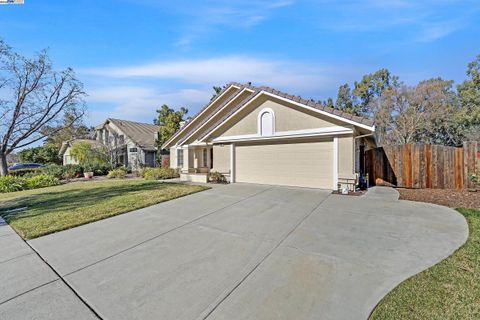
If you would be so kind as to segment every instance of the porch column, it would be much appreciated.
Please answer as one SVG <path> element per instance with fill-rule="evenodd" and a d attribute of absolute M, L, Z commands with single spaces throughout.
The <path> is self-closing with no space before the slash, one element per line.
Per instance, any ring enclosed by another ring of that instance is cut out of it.
<path fill-rule="evenodd" d="M 333 140 L 333 190 L 336 190 L 338 187 L 338 137 L 334 137 Z"/>
<path fill-rule="evenodd" d="M 230 183 L 235 183 L 235 145 L 233 142 L 230 146 Z"/>
<path fill-rule="evenodd" d="M 210 165 L 212 164 L 211 153 L 212 148 L 207 146 L 206 148 L 207 152 L 206 151 L 207 161 L 207 167 L 209 168 L 213 167 Z"/>
<path fill-rule="evenodd" d="M 187 173 L 188 173 L 189 169 L 189 150 L 188 146 L 184 146 L 182 147 L 183 151 L 183 163 L 182 172 Z"/>

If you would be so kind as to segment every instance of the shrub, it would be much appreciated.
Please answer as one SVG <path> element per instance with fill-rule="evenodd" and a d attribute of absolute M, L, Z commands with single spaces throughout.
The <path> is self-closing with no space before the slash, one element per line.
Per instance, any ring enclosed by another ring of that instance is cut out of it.
<path fill-rule="evenodd" d="M 168 179 L 175 178 L 179 177 L 179 172 L 177 169 L 171 168 L 165 168 L 161 167 L 163 168 L 144 168 L 141 172 L 141 176 L 147 180 L 151 180 Z"/>
<path fill-rule="evenodd" d="M 480 161 L 479 161 L 476 166 L 476 171 L 470 174 L 469 177 L 470 181 L 474 183 L 476 185 L 480 185 Z"/>
<path fill-rule="evenodd" d="M 0 192 L 4 193 L 8 192 L 12 192 L 24 190 L 27 188 L 27 182 L 25 178 L 11 175 L 7 175 L 9 176 L 0 176 Z"/>
<path fill-rule="evenodd" d="M 215 171 L 211 171 L 208 176 L 208 180 L 209 182 L 218 183 L 227 183 L 227 180 L 225 176 L 219 172 Z"/>
<path fill-rule="evenodd" d="M 91 169 L 94 173 L 94 175 L 98 176 L 107 175 L 110 171 L 114 169 L 113 166 L 112 166 L 108 164 L 97 164 L 90 167 Z"/>
<path fill-rule="evenodd" d="M 9 175 L 22 177 L 23 176 L 32 176 L 43 173 L 45 169 L 46 168 L 29 168 L 27 169 L 21 169 L 17 170 L 9 171 Z"/>
<path fill-rule="evenodd" d="M 127 173 L 127 169 L 122 167 L 120 167 L 109 171 L 107 175 L 108 178 L 117 178 L 124 179 Z"/>
<path fill-rule="evenodd" d="M 42 173 L 44 173 L 55 177 L 58 179 L 69 179 L 77 177 L 80 177 L 83 173 L 83 169 L 80 165 L 76 165 L 70 164 L 65 166 L 52 164 L 45 168 Z"/>
<path fill-rule="evenodd" d="M 28 189 L 33 189 L 59 185 L 60 183 L 59 179 L 52 175 L 46 174 L 40 174 L 26 179 L 26 184 Z"/>

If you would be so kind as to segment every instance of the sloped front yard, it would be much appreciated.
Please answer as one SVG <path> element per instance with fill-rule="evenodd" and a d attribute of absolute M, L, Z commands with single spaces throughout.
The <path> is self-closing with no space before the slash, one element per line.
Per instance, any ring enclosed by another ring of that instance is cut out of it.
<path fill-rule="evenodd" d="M 202 186 L 168 183 L 163 183 L 156 181 L 134 180 L 109 180 L 105 181 L 79 182 L 40 189 L 0 194 L 0 214 L 24 239 L 30 239 L 109 217 L 169 200 L 207 189 Z"/>

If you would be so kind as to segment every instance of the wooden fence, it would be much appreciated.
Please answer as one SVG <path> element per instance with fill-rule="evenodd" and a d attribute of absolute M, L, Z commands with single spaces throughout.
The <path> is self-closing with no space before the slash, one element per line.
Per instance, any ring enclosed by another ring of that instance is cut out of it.
<path fill-rule="evenodd" d="M 469 175 L 475 171 L 477 160 L 477 154 L 478 150 L 476 142 L 466 142 L 460 147 L 451 147 L 435 145 L 408 144 L 404 145 L 383 147 L 365 151 L 365 171 L 369 176 L 369 181 L 370 185 L 374 185 L 378 178 L 379 179 L 399 187 L 412 188 L 460 189 L 473 187 L 472 183 L 469 179 Z"/>

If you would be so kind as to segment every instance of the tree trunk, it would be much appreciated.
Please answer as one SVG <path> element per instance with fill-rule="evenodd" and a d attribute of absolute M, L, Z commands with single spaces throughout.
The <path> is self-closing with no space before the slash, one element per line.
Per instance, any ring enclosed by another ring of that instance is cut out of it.
<path fill-rule="evenodd" d="M 7 155 L 3 152 L 0 151 L 0 176 L 6 176 L 8 173 L 8 166 L 6 157 Z"/>

